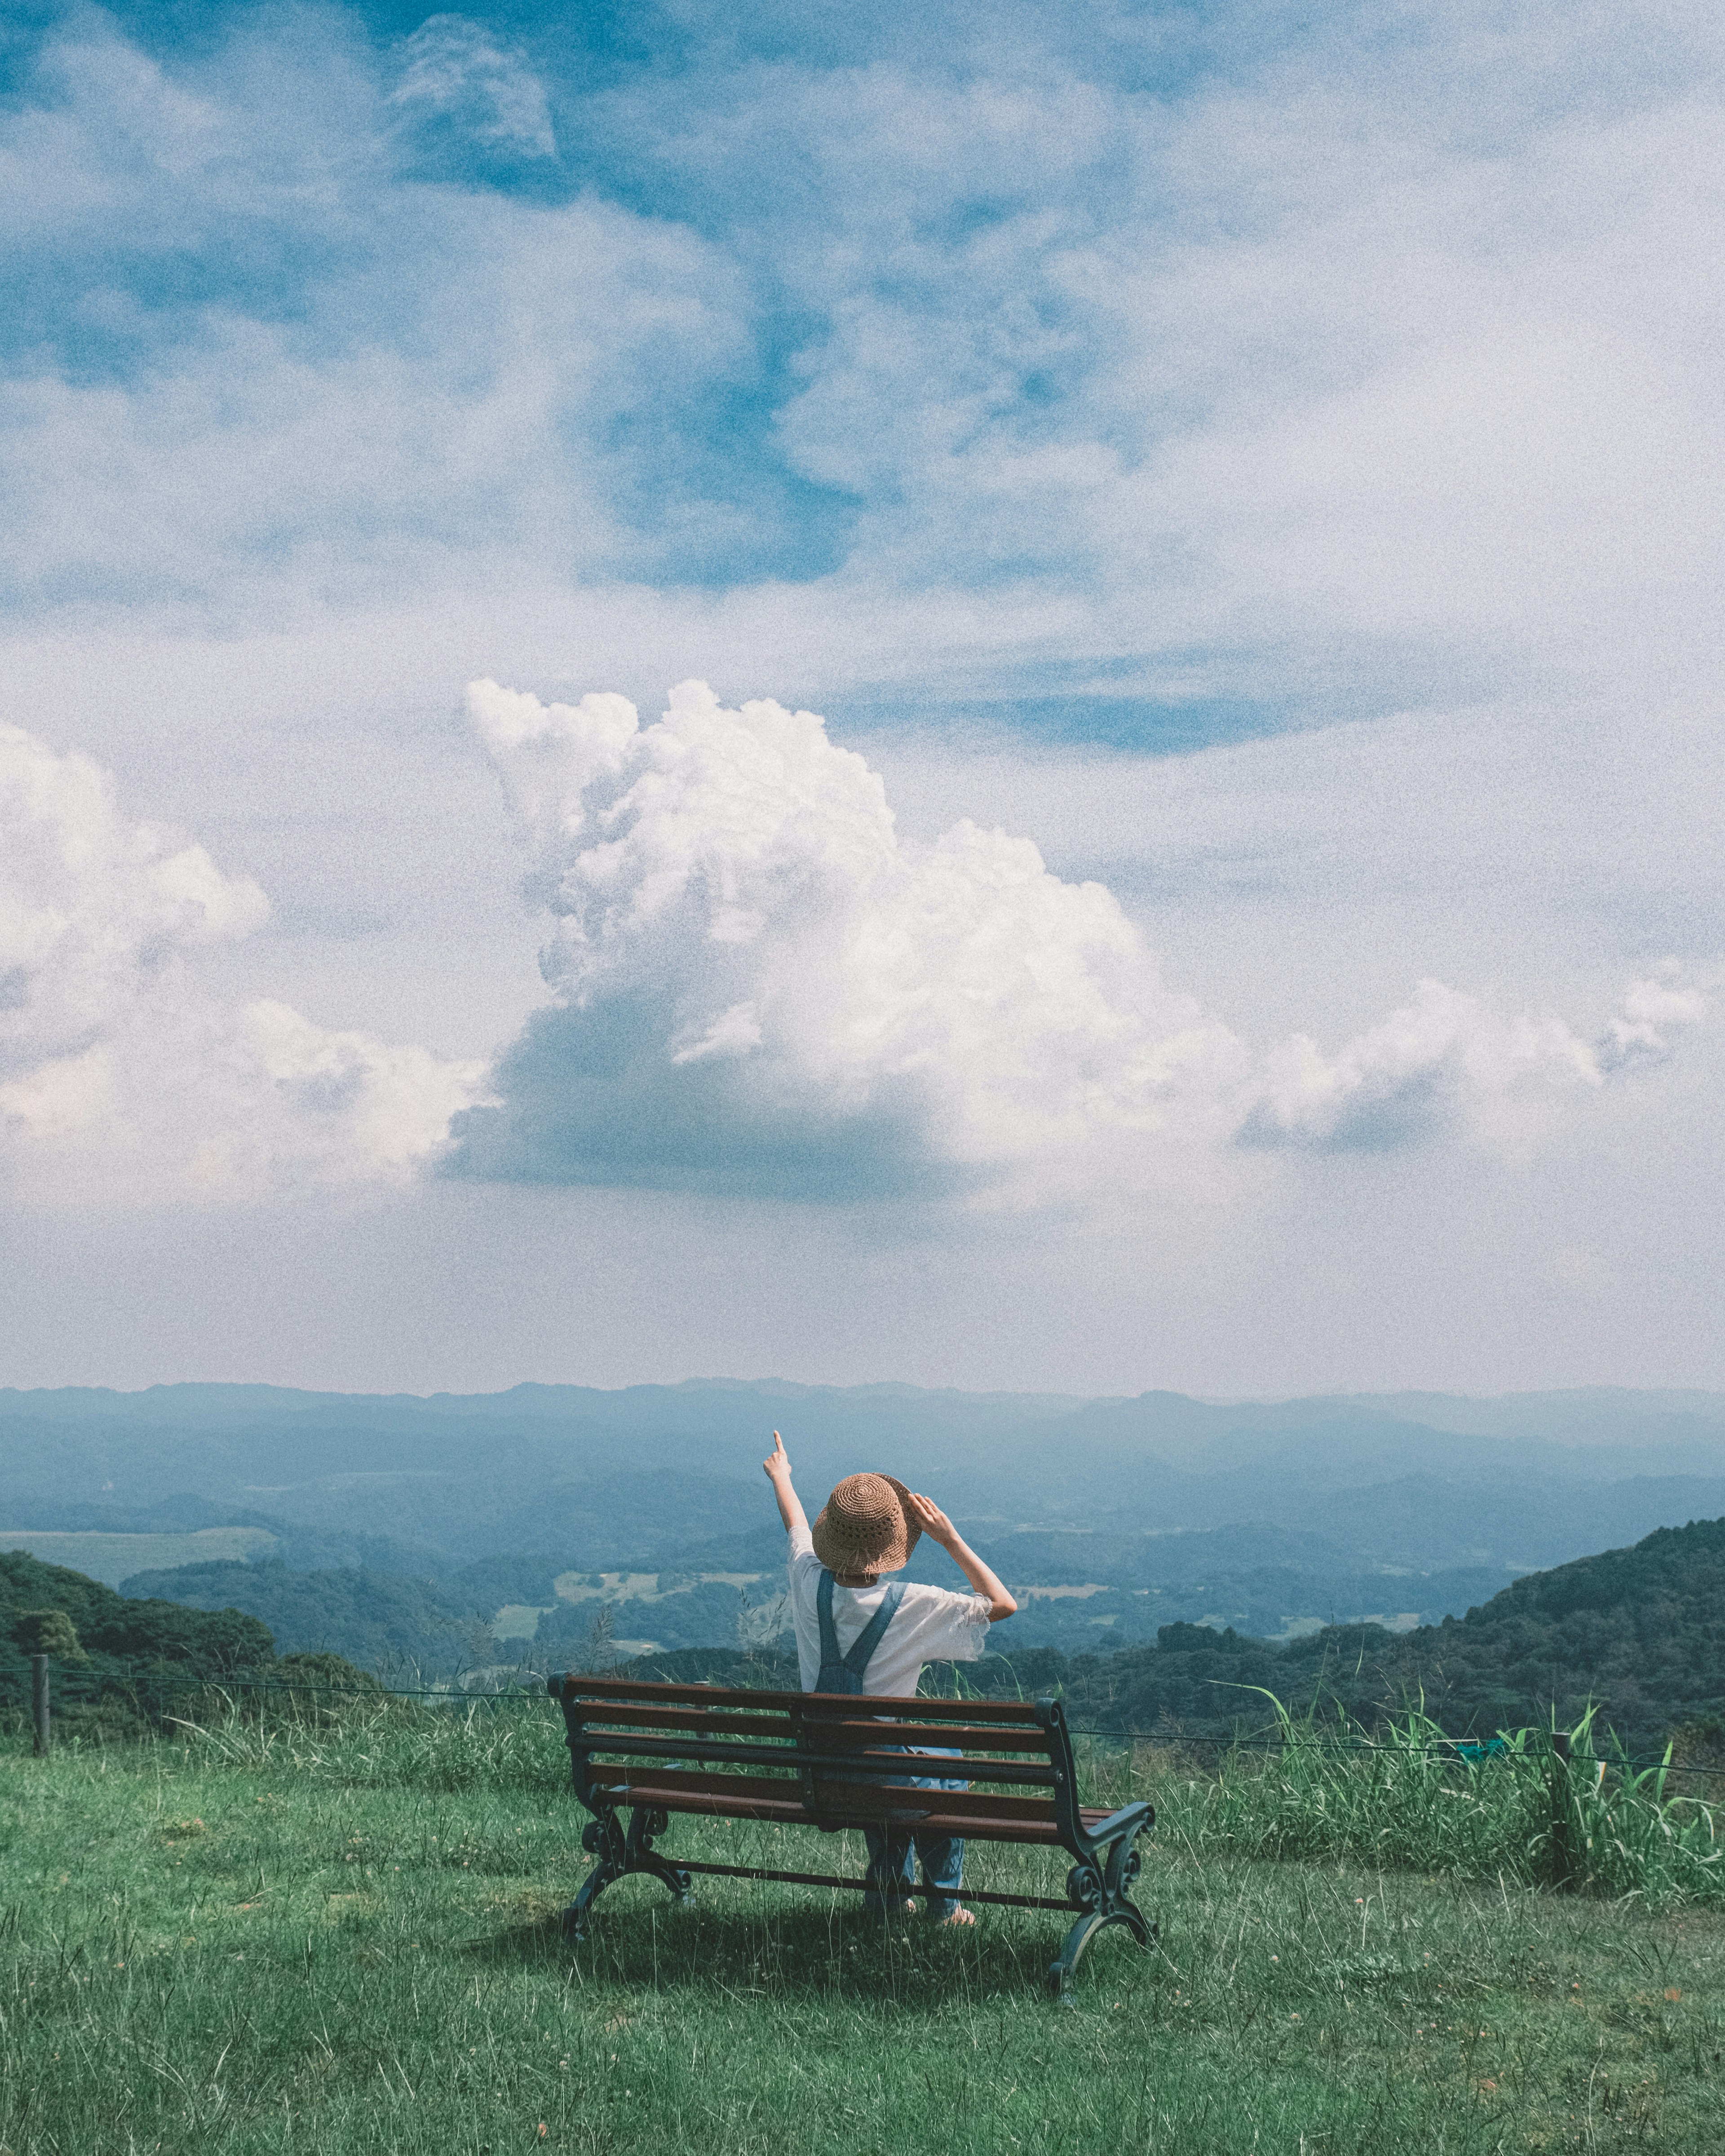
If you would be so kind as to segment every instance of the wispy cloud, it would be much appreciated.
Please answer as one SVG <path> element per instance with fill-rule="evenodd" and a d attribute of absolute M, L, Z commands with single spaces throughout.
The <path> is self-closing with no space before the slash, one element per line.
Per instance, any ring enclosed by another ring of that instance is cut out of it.
<path fill-rule="evenodd" d="M 484 25 L 455 13 L 430 16 L 401 45 L 402 73 L 389 101 L 412 118 L 435 116 L 465 127 L 479 141 L 530 158 L 554 157 L 557 147 L 545 87 L 521 54 L 502 47 Z"/>
<path fill-rule="evenodd" d="M 863 64 L 845 39 L 768 61 L 741 35 L 592 66 L 578 36 L 518 48 L 471 18 L 440 14 L 379 54 L 339 14 L 247 17 L 196 56 L 151 56 L 81 15 L 50 36 L 0 131 L 13 343 L 0 407 L 13 609 L 157 603 L 218 622 L 444 586 L 763 589 L 791 580 L 841 675 L 918 676 L 922 693 L 1022 702 L 1034 725 L 1156 733 L 1155 711 L 1245 696 L 1269 724 L 1453 693 L 1457 685 L 1696 670 L 1715 644 L 1722 575 L 1720 216 L 1712 172 L 1725 40 L 1701 13 L 1531 9 L 1507 30 L 1490 11 L 1447 5 L 1382 27 L 1347 13 L 1304 36 L 1269 9 L 1251 38 L 1190 24 L 1148 56 L 1125 18 L 1086 25 L 949 10 L 947 41 L 906 30 Z M 490 167 L 425 176 L 401 129 L 414 115 L 533 168 L 530 189 Z"/>

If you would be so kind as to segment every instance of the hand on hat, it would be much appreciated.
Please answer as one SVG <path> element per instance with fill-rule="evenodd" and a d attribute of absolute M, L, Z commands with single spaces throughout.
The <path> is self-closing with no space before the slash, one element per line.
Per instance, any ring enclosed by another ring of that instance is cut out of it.
<path fill-rule="evenodd" d="M 957 1538 L 956 1531 L 947 1516 L 926 1496 L 911 1492 L 907 1494 L 906 1510 L 911 1523 L 942 1547 L 947 1547 Z"/>
<path fill-rule="evenodd" d="M 1014 1599 L 991 1568 L 965 1543 L 948 1517 L 929 1498 L 919 1493 L 906 1492 L 901 1502 L 907 1521 L 946 1550 L 957 1563 L 975 1593 L 988 1600 L 990 1623 L 1014 1615 L 1018 1606 Z"/>

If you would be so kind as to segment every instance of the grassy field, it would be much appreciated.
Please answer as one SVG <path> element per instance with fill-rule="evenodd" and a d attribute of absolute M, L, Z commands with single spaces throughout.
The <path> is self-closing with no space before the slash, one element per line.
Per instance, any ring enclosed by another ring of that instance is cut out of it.
<path fill-rule="evenodd" d="M 324 1732 L 239 1727 L 193 1740 L 0 1759 L 0 2152 L 105 2156 L 107 2151 L 422 2151 L 469 2156 L 537 2148 L 712 2155 L 959 2152 L 1440 2152 L 1639 2147 L 1714 2152 L 1725 2140 L 1725 1915 L 1548 1893 L 1501 1879 L 1381 1871 L 1356 1857 L 1274 1861 L 1237 1853 L 1240 1825 L 1199 1782 L 1147 1758 L 1163 1810 L 1138 1894 L 1163 1927 L 1158 1953 L 1105 1933 L 1081 1971 L 1076 2011 L 1051 2008 L 1038 1987 L 1061 1922 L 1055 1914 L 988 1910 L 968 1937 L 870 1927 L 850 1896 L 706 1880 L 687 1911 L 639 1879 L 611 1890 L 588 1945 L 565 1944 L 556 1918 L 585 1866 L 550 1703 L 452 1716 L 377 1714 Z M 681 1853 L 796 1867 L 856 1869 L 861 1856 L 817 1837 L 677 1825 Z M 1062 1863 L 978 1847 L 971 1883 L 1058 1892 Z"/>

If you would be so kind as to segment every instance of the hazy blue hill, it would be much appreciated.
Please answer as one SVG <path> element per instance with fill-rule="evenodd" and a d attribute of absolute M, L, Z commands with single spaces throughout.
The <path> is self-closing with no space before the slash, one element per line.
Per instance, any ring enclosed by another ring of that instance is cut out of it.
<path fill-rule="evenodd" d="M 1394 1416 L 1460 1433 L 1507 1438 L 1555 1437 L 1571 1445 L 1637 1444 L 1643 1446 L 1699 1442 L 1716 1448 L 1725 1438 L 1725 1394 L 1698 1391 L 1591 1388 L 1481 1399 L 1420 1392 L 1357 1398 L 1343 1404 L 1373 1407 Z"/>
<path fill-rule="evenodd" d="M 749 1604 L 746 1595 L 726 1583 L 699 1583 L 649 1602 L 633 1600 L 611 1604 L 610 1622 L 618 1638 L 652 1638 L 660 1650 L 738 1647 L 742 1644 L 740 1620 Z M 601 1603 L 588 1600 L 558 1605 L 542 1619 L 530 1650 L 533 1666 L 543 1669 L 587 1666 Z"/>
<path fill-rule="evenodd" d="M 1368 1722 L 1418 1696 L 1454 1735 L 1578 1719 L 1589 1702 L 1631 1749 L 1646 1753 L 1676 1725 L 1725 1720 L 1725 1517 L 1656 1529 L 1635 1543 L 1526 1575 L 1466 1609 L 1399 1635 L 1361 1617 L 1430 1606 L 1466 1589 L 1469 1573 L 1350 1569 L 1337 1546 L 1265 1522 L 1210 1534 L 1154 1536 L 1032 1532 L 1001 1537 L 1000 1568 L 1025 1588 L 1024 1609 L 992 1635 L 990 1656 L 970 1673 L 987 1688 L 1065 1688 L 1076 1717 L 1106 1728 L 1218 1739 L 1264 1720 L 1266 1689 L 1297 1708 L 1323 1702 Z M 432 1581 L 350 1567 L 296 1572 L 280 1563 L 210 1563 L 135 1576 L 121 1595 L 80 1574 L 15 1553 L 0 1558 L 0 1703 L 21 1709 L 27 1672 L 20 1627 L 28 1609 L 64 1609 L 90 1653 L 65 1666 L 63 1693 L 75 1710 L 136 1697 L 165 1672 L 204 1678 L 268 1663 L 275 1650 L 332 1653 L 383 1672 L 444 1672 L 497 1656 L 482 1620 L 505 1600 L 545 1610 L 531 1653 L 535 1666 L 583 1666 L 613 1639 L 653 1638 L 660 1657 L 771 1656 L 757 1630 L 781 1575 L 783 1537 L 756 1528 L 766 1577 L 747 1592 L 693 1570 L 660 1573 L 653 1596 L 555 1600 L 556 1553 L 484 1559 Z M 1254 1635 L 1249 1627 L 1339 1588 L 1341 1621 L 1284 1642 Z M 1026 1584 L 1034 1572 L 1086 1574 L 1095 1593 L 1040 1598 Z M 912 1573 L 951 1577 L 942 1553 L 922 1550 Z M 1163 1580 L 1147 1591 L 1135 1583 L 1159 1565 Z"/>
<path fill-rule="evenodd" d="M 1563 1563 L 1578 1550 L 1646 1533 L 1653 1527 L 1725 1510 L 1725 1477 L 1634 1477 L 1608 1483 L 1517 1481 L 1507 1487 L 1425 1475 L 1358 1490 L 1317 1492 L 1278 1490 L 1278 1510 L 1284 1518 L 1322 1524 L 1337 1542 L 1384 1561 L 1431 1567 L 1497 1557 L 1522 1568 Z"/>
<path fill-rule="evenodd" d="M 1226 1404 L 1158 1392 L 1119 1400 L 977 1394 L 887 1385 L 844 1389 L 769 1381 L 702 1381 L 618 1390 L 528 1384 L 490 1396 L 345 1396 L 257 1386 L 172 1386 L 143 1392 L 0 1393 L 0 1531 L 96 1528 L 114 1533 L 247 1524 L 275 1536 L 273 1554 L 293 1572 L 384 1571 L 477 1604 L 547 1605 L 559 1570 L 777 1572 L 783 1551 L 759 1466 L 772 1427 L 783 1429 L 809 1499 L 859 1466 L 882 1466 L 931 1490 L 1009 1573 L 1028 1585 L 1103 1584 L 1116 1599 L 1085 1609 L 1045 1601 L 1019 1629 L 1055 1643 L 1106 1632 L 1143 1638 L 1172 1619 L 1220 1614 L 1269 1630 L 1340 1614 L 1453 1612 L 1509 1578 L 1725 1508 L 1725 1422 L 1712 1420 L 1719 1396 L 1584 1393 L 1484 1403 L 1430 1396 Z M 536 1553 L 521 1580 L 500 1569 Z"/>

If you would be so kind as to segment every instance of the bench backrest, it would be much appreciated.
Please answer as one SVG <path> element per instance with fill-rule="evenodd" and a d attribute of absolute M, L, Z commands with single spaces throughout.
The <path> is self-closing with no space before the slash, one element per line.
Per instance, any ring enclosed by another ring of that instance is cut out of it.
<path fill-rule="evenodd" d="M 740 1772 L 783 1782 L 784 1799 L 797 1801 L 808 1824 L 823 1826 L 860 1824 L 880 1810 L 869 1795 L 916 1772 L 1011 1792 L 1006 1804 L 1014 1816 L 1045 1815 L 1061 1841 L 1076 1851 L 1084 1840 L 1070 1739 L 1059 1701 L 1049 1697 L 1031 1702 L 769 1691 L 645 1682 L 571 1672 L 550 1677 L 547 1688 L 562 1706 L 578 1792 L 596 1810 L 614 1778 L 598 1762 L 660 1763 L 698 1763 L 717 1778 Z M 947 1810 L 1001 1812 L 1002 1799 L 954 1799 Z M 906 1758 L 906 1749 L 927 1747 L 960 1756 L 925 1762 Z"/>

